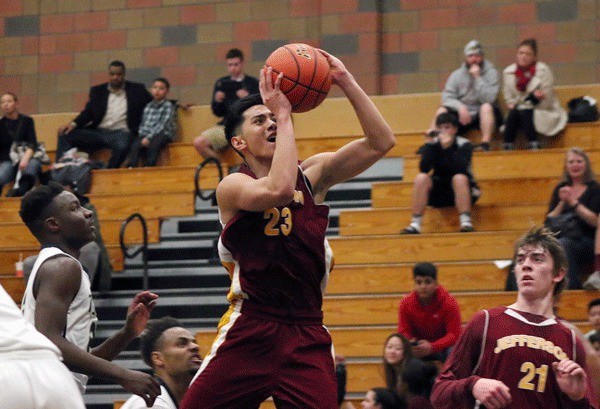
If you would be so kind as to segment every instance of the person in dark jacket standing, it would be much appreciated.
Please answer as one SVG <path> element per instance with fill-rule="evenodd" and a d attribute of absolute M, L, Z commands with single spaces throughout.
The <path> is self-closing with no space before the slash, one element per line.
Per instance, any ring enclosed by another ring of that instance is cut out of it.
<path fill-rule="evenodd" d="M 151 101 L 152 97 L 143 84 L 124 80 L 126 69 L 123 62 L 116 60 L 109 64 L 109 82 L 94 86 L 90 88 L 89 99 L 83 111 L 72 121 L 58 130 L 57 158 L 59 159 L 66 151 L 74 147 L 91 153 L 104 148 L 111 148 L 112 154 L 108 164 L 108 168 L 118 168 L 125 159 L 129 151 L 130 145 L 138 131 L 144 109 L 147 103 Z"/>

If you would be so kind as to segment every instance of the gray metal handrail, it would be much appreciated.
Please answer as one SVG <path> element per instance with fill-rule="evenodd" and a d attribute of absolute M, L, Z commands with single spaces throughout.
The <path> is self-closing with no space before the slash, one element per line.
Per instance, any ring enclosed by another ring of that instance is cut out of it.
<path fill-rule="evenodd" d="M 120 245 L 124 258 L 133 258 L 142 252 L 143 274 L 143 290 L 148 290 L 149 286 L 148 277 L 148 230 L 145 218 L 140 213 L 134 213 L 127 218 L 122 224 L 120 230 Z M 132 220 L 136 219 L 139 220 L 142 226 L 143 238 L 142 246 L 137 248 L 134 252 L 130 252 L 129 249 L 125 244 L 124 239 L 126 228 Z"/>

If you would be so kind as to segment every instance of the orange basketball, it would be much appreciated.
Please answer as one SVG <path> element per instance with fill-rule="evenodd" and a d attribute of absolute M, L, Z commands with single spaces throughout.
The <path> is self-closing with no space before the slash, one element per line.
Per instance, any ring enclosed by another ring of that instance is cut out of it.
<path fill-rule="evenodd" d="M 309 45 L 298 43 L 288 44 L 277 49 L 266 59 L 266 65 L 273 68 L 273 81 L 280 72 L 284 73 L 281 84 L 281 89 L 289 100 L 292 106 L 292 111 L 297 113 L 306 112 L 318 106 L 326 97 L 330 89 L 332 78 L 329 64 L 325 56 Z"/>

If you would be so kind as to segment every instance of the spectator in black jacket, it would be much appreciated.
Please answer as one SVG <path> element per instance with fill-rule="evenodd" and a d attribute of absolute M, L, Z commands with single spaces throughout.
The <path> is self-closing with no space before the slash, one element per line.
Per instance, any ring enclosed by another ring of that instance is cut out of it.
<path fill-rule="evenodd" d="M 196 137 L 193 142 L 195 148 L 202 157 L 222 159 L 221 155 L 227 148 L 230 145 L 225 137 L 224 120 L 228 112 L 231 105 L 239 99 L 251 94 L 258 93 L 259 91 L 257 78 L 245 74 L 244 69 L 244 56 L 241 50 L 234 48 L 228 51 L 226 55 L 226 64 L 228 75 L 220 78 L 215 82 L 211 107 L 214 115 L 223 119 L 215 126 L 203 131 L 200 136 Z"/>
<path fill-rule="evenodd" d="M 42 166 L 42 160 L 36 154 L 40 147 L 38 143 L 33 119 L 29 116 L 20 113 L 18 109 L 18 97 L 12 93 L 6 93 L 1 96 L 0 102 L 2 114 L 0 121 L 0 194 L 5 184 L 16 182 L 6 196 L 20 197 L 33 187 L 40 174 Z"/>
<path fill-rule="evenodd" d="M 414 183 L 412 210 L 413 214 L 411 222 L 401 233 L 406 234 L 417 234 L 421 232 L 422 217 L 427 205 L 438 208 L 451 206 L 455 205 L 459 212 L 460 232 L 470 232 L 474 230 L 470 214 L 471 206 L 478 197 L 478 191 L 471 170 L 471 162 L 473 147 L 467 139 L 456 135 L 459 123 L 456 115 L 448 112 L 437 115 L 436 122 L 437 129 L 434 133 L 434 138 L 424 146 L 419 167 L 421 172 L 416 176 Z"/>
<path fill-rule="evenodd" d="M 90 88 L 89 99 L 83 111 L 72 121 L 58 130 L 57 160 L 68 150 L 75 147 L 91 153 L 104 148 L 112 149 L 112 155 L 108 163 L 108 168 L 118 168 L 127 156 L 131 143 L 138 132 L 144 108 L 153 98 L 143 84 L 124 80 L 126 70 L 124 62 L 116 60 L 109 64 L 109 82 L 94 86 Z"/>

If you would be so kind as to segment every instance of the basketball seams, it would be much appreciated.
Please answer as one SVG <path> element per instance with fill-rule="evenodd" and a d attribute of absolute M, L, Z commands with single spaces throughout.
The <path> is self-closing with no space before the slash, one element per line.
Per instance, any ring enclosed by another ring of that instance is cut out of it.
<path fill-rule="evenodd" d="M 297 113 L 309 111 L 319 105 L 327 97 L 331 83 L 331 77 L 328 60 L 314 47 L 295 43 L 282 46 L 271 54 L 265 63 L 271 67 L 275 77 L 283 71 L 284 73 L 281 88 L 284 93 L 292 103 L 292 111 Z M 304 52 L 310 53 L 310 58 L 305 58 Z M 296 78 L 289 76 L 291 70 Z"/>

